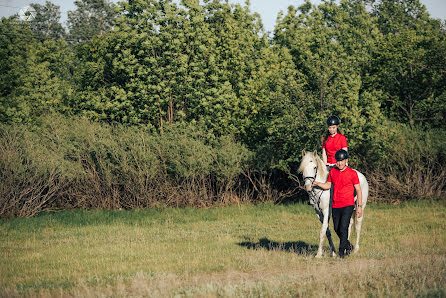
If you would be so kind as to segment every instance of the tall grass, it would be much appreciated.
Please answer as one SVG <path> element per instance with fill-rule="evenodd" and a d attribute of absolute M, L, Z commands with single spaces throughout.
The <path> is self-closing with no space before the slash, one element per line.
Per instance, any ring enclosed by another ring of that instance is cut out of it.
<path fill-rule="evenodd" d="M 394 206 L 370 203 L 366 209 L 359 254 L 342 259 L 328 257 L 328 245 L 325 241 L 325 259 L 315 259 L 320 225 L 311 207 L 303 204 L 285 205 L 245 205 L 204 209 L 184 208 L 166 208 L 124 211 L 80 210 L 43 213 L 35 217 L 0 221 L 0 296 L 177 296 L 440 296 L 444 296 L 446 289 L 446 205 L 444 201 L 417 201 Z M 334 235 L 335 246 L 340 242 Z"/>

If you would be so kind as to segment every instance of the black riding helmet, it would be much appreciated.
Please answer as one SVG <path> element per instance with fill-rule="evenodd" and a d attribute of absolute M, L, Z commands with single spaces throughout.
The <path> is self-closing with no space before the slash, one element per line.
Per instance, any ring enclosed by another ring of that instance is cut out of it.
<path fill-rule="evenodd" d="M 335 125 L 339 125 L 340 121 L 338 117 L 336 116 L 329 116 L 327 120 L 327 126 Z"/>
<path fill-rule="evenodd" d="M 335 157 L 336 161 L 341 161 L 347 159 L 348 159 L 348 152 L 346 150 L 342 149 L 338 150 L 335 154 Z"/>

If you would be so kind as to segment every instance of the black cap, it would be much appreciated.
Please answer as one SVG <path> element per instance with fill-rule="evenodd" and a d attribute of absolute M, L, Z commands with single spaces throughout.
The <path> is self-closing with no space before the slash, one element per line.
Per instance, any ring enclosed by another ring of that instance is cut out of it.
<path fill-rule="evenodd" d="M 347 159 L 348 159 L 348 152 L 346 150 L 342 149 L 338 150 L 335 154 L 335 157 L 336 161 L 341 161 Z"/>
<path fill-rule="evenodd" d="M 329 116 L 327 120 L 327 124 L 328 126 L 335 125 L 339 125 L 340 121 L 340 119 L 336 116 Z"/>

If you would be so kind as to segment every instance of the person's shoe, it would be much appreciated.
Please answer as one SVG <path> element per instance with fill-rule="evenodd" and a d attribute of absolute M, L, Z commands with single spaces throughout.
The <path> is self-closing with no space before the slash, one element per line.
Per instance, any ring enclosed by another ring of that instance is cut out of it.
<path fill-rule="evenodd" d="M 348 247 L 345 251 L 345 253 L 346 255 L 350 255 L 352 252 L 354 248 L 352 244 L 349 242 L 348 245 Z"/>

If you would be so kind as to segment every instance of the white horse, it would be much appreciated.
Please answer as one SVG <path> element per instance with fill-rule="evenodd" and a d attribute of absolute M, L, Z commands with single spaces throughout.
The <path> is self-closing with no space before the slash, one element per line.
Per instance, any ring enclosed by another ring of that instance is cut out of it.
<path fill-rule="evenodd" d="M 326 182 L 329 172 L 321 159 L 316 152 L 308 152 L 302 151 L 302 155 L 303 157 L 298 170 L 303 176 L 305 188 L 309 195 L 310 203 L 314 208 L 318 217 L 322 224 L 319 236 L 320 236 L 319 247 L 316 256 L 318 258 L 322 257 L 323 251 L 323 242 L 326 233 L 331 250 L 331 256 L 336 256 L 335 249 L 332 240 L 330 231 L 328 227 L 329 223 L 329 217 L 331 212 L 330 207 L 330 190 L 323 190 L 318 187 L 312 187 L 313 181 Z M 362 217 L 357 218 L 355 212 L 351 219 L 348 231 L 348 239 L 350 239 L 351 228 L 355 220 L 356 222 L 355 226 L 356 232 L 356 242 L 354 250 L 354 254 L 359 251 L 359 242 L 362 223 L 364 217 L 364 213 L 363 211 Z M 362 209 L 364 211 L 367 201 L 369 189 L 368 183 L 363 174 L 356 170 L 358 175 L 362 192 Z M 357 198 L 355 195 L 355 203 Z"/>

